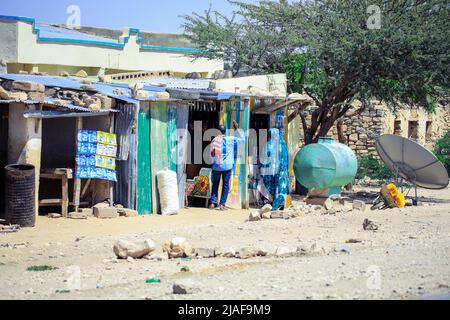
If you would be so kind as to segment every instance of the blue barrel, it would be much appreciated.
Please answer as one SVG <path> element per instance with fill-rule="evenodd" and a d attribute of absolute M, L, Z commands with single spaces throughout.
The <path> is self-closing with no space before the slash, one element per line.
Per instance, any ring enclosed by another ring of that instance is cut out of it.
<path fill-rule="evenodd" d="M 294 167 L 295 175 L 298 182 L 303 186 L 309 189 L 321 189 L 328 188 L 333 191 L 329 193 L 340 193 L 341 187 L 353 182 L 357 172 L 358 165 L 356 155 L 348 146 L 336 142 L 331 138 L 320 138 L 318 143 L 305 146 L 298 152 L 295 158 Z"/>

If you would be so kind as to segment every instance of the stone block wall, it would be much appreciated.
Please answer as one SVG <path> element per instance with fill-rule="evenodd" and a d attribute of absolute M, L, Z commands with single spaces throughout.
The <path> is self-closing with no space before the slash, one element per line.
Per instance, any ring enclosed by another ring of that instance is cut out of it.
<path fill-rule="evenodd" d="M 380 102 L 375 102 L 368 108 L 362 112 L 358 112 L 358 104 L 348 112 L 343 121 L 342 129 L 348 145 L 360 156 L 369 156 L 378 157 L 375 147 L 375 142 L 378 137 L 384 134 L 396 134 L 406 138 L 413 139 L 430 150 L 432 150 L 437 139 L 443 136 L 446 131 L 450 129 L 450 107 L 439 105 L 434 113 L 427 112 L 425 109 L 417 107 L 402 107 L 395 110 Z M 338 135 L 337 126 L 334 126 L 328 134 L 338 141 Z M 303 129 L 300 123 L 299 129 L 300 131 L 300 147 L 304 144 L 303 137 Z M 307 122 L 311 121 L 311 116 L 307 116 Z M 308 113 L 312 113 L 313 109 L 312 107 Z"/>

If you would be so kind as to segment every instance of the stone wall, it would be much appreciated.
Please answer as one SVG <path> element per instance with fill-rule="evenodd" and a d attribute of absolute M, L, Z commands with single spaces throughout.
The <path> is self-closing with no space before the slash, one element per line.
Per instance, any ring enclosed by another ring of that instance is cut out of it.
<path fill-rule="evenodd" d="M 375 141 L 380 135 L 387 134 L 397 134 L 403 137 L 413 139 L 430 150 L 432 150 L 437 139 L 443 136 L 446 131 L 450 129 L 450 109 L 448 105 L 445 106 L 439 105 L 434 113 L 427 112 L 425 109 L 417 107 L 402 107 L 396 110 L 393 110 L 383 103 L 375 102 L 372 106 L 361 112 L 357 112 L 358 108 L 358 104 L 351 110 L 347 114 L 343 120 L 342 130 L 348 145 L 360 156 L 370 156 L 378 157 L 375 147 Z M 334 126 L 330 134 L 338 141 L 337 126 Z M 300 131 L 300 148 L 303 144 L 303 129 L 300 123 L 299 129 Z M 312 113 L 315 108 L 311 108 L 308 113 Z M 310 121 L 310 116 L 306 119 Z"/>

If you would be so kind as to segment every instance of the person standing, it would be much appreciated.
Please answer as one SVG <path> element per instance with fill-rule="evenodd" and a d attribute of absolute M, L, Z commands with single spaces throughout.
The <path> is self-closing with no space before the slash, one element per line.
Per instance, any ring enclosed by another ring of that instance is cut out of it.
<path fill-rule="evenodd" d="M 272 206 L 274 211 L 285 208 L 286 204 L 286 197 L 291 193 L 289 173 L 289 158 L 288 149 L 283 137 L 282 133 L 279 129 L 273 128 L 269 130 L 268 136 L 268 140 L 262 163 L 260 165 L 261 182 L 263 185 L 264 194 L 263 195 Z"/>
<path fill-rule="evenodd" d="M 225 205 L 227 201 L 230 190 L 230 183 L 232 175 L 232 171 L 235 163 L 235 151 L 236 147 L 243 143 L 245 140 L 239 131 L 239 127 L 236 121 L 233 121 L 233 126 L 237 136 L 227 136 L 225 127 L 221 125 L 218 128 L 221 134 L 213 140 L 211 148 L 212 164 L 212 189 L 210 209 L 212 210 L 218 208 L 222 211 L 226 209 Z M 218 197 L 218 193 L 220 182 L 222 179 L 222 191 L 220 203 Z"/>

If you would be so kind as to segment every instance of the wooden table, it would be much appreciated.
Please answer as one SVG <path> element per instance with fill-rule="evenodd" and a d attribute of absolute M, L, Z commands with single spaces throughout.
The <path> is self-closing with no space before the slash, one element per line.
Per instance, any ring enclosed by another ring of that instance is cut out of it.
<path fill-rule="evenodd" d="M 61 212 L 63 217 L 67 217 L 68 215 L 69 202 L 68 185 L 68 180 L 73 178 L 73 170 L 68 168 L 59 168 L 55 169 L 43 169 L 40 174 L 40 178 L 48 179 L 61 180 L 62 191 L 62 195 L 61 199 L 43 199 L 39 201 L 39 207 L 52 206 L 61 206 L 62 210 Z"/>

